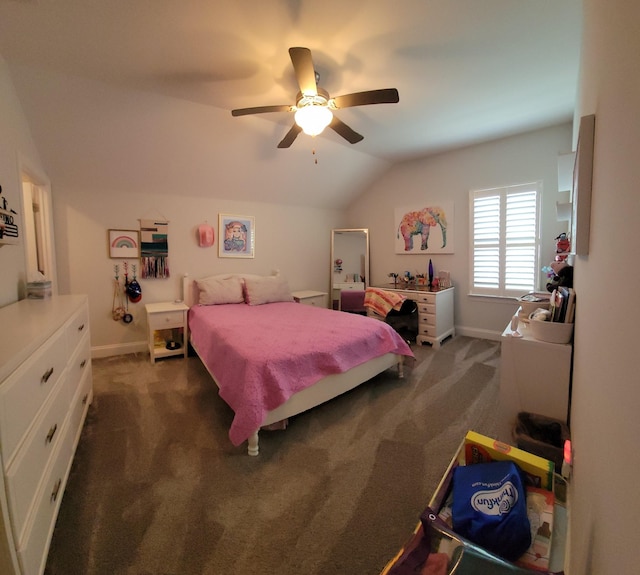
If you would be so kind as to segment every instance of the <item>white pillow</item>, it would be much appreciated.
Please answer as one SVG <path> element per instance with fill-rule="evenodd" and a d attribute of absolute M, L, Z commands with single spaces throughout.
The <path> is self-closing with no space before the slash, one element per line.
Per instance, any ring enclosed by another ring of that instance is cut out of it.
<path fill-rule="evenodd" d="M 293 297 L 290 290 L 287 280 L 282 276 L 260 277 L 257 278 L 245 276 L 244 280 L 245 288 L 245 301 L 250 305 L 259 305 L 269 303 L 287 301 L 293 301 Z"/>
<path fill-rule="evenodd" d="M 242 279 L 239 276 L 221 276 L 205 278 L 196 281 L 199 291 L 199 304 L 204 305 L 232 304 L 244 302 Z"/>

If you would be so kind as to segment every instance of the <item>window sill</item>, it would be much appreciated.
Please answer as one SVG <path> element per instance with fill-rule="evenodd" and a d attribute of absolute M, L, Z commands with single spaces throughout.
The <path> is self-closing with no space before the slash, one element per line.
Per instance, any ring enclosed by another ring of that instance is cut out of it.
<path fill-rule="evenodd" d="M 474 300 L 485 302 L 497 303 L 510 305 L 517 304 L 517 298 L 513 296 L 502 296 L 482 294 L 468 293 L 468 297 Z"/>

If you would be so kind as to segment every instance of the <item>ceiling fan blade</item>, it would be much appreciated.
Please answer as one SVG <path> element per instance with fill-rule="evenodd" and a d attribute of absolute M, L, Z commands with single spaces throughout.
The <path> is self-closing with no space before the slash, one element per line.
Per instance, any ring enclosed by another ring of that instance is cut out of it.
<path fill-rule="evenodd" d="M 302 94 L 308 96 L 313 96 L 317 95 L 317 90 L 315 70 L 310 50 L 302 47 L 291 47 L 289 52 L 296 76 L 296 78 Z"/>
<path fill-rule="evenodd" d="M 275 105 L 271 106 L 265 106 L 248 108 L 240 109 L 235 109 L 231 111 L 232 116 L 239 116 L 255 114 L 274 112 L 288 112 L 292 111 L 293 106 L 289 105 Z"/>
<path fill-rule="evenodd" d="M 392 88 L 383 89 L 360 92 L 340 96 L 333 98 L 336 108 L 343 108 L 373 104 L 390 103 L 395 103 L 399 102 L 399 95 L 397 89 Z"/>
<path fill-rule="evenodd" d="M 291 146 L 302 129 L 298 125 L 294 123 L 292 127 L 282 140 L 277 147 L 280 148 L 287 148 Z"/>
<path fill-rule="evenodd" d="M 346 124 L 340 120 L 334 115 L 329 127 L 352 144 L 358 143 L 365 138 L 362 135 L 356 132 L 352 129 Z"/>

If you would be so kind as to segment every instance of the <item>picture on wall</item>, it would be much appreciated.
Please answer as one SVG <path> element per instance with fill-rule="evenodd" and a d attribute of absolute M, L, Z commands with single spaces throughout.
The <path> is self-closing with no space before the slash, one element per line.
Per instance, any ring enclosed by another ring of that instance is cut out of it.
<path fill-rule="evenodd" d="M 140 253 L 139 234 L 138 230 L 132 230 L 108 229 L 109 255 L 110 258 L 124 258 L 137 259 Z"/>
<path fill-rule="evenodd" d="M 19 243 L 20 236 L 19 223 L 20 219 L 18 213 L 15 208 L 17 207 L 17 202 L 11 202 L 7 197 L 6 190 L 3 194 L 3 189 L 0 184 L 0 245 L 5 244 L 15 244 Z"/>
<path fill-rule="evenodd" d="M 168 254 L 168 221 L 146 220 L 140 219 L 141 246 L 141 277 L 147 279 L 165 279 L 170 277 Z"/>
<path fill-rule="evenodd" d="M 454 221 L 453 202 L 448 201 L 425 204 L 413 207 L 395 209 L 395 254 L 454 254 L 453 240 L 454 236 Z"/>
<path fill-rule="evenodd" d="M 255 222 L 253 216 L 245 216 L 220 213 L 219 216 L 219 229 L 218 233 L 219 241 L 219 257 L 244 258 L 254 258 L 255 250 Z"/>
<path fill-rule="evenodd" d="M 589 254 L 590 224 L 593 161 L 595 130 L 595 114 L 581 117 L 579 128 L 573 175 L 572 200 L 571 235 L 571 240 L 573 253 L 583 256 Z"/>

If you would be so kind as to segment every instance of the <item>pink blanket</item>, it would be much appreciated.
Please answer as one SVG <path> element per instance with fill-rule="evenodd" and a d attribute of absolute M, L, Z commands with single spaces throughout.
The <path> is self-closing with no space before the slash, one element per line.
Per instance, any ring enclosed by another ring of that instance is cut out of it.
<path fill-rule="evenodd" d="M 255 306 L 241 304 L 194 306 L 189 311 L 189 326 L 193 345 L 219 386 L 220 395 L 235 413 L 229 433 L 232 444 L 238 445 L 249 438 L 262 424 L 268 412 L 286 402 L 293 394 L 315 383 L 327 375 L 344 372 L 371 359 L 390 352 L 413 357 L 413 353 L 403 339 L 388 324 L 372 318 L 290 302 L 281 302 Z"/>

